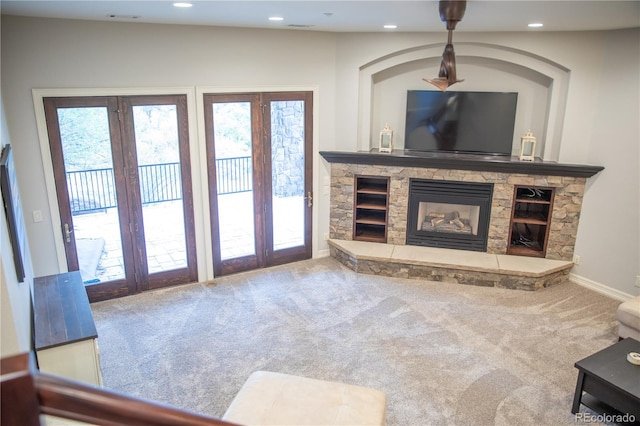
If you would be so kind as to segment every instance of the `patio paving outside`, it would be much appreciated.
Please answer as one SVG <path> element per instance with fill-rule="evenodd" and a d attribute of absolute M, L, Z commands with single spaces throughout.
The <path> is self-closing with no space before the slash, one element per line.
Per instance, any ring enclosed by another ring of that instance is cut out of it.
<path fill-rule="evenodd" d="M 219 195 L 219 212 L 221 247 L 221 256 L 223 260 L 254 254 L 255 248 L 253 222 L 254 218 L 253 209 L 252 192 L 242 192 Z M 304 198 L 300 196 L 292 197 L 274 197 L 273 201 L 274 233 L 274 250 L 279 250 L 304 244 Z"/>
<path fill-rule="evenodd" d="M 182 215 L 182 201 L 178 200 L 144 206 L 145 234 L 149 272 L 154 273 L 186 267 L 186 254 Z M 93 277 L 88 277 L 97 282 L 105 282 L 124 278 L 124 263 L 121 246 L 118 215 L 115 207 L 99 212 L 73 216 L 75 240 L 103 238 L 105 242 L 103 251 Z M 253 210 L 243 207 L 251 204 L 251 192 L 220 195 L 221 248 L 226 259 L 255 253 L 253 233 L 246 223 L 253 223 Z M 285 198 L 274 198 L 274 224 L 276 228 L 274 250 L 303 245 L 304 217 L 300 212 L 304 207 L 304 197 L 289 197 Z"/>
<path fill-rule="evenodd" d="M 145 237 L 147 241 L 147 261 L 150 273 L 152 273 L 186 267 L 186 254 L 184 234 L 182 223 L 182 204 L 179 200 L 168 202 L 146 205 L 143 211 L 145 223 Z M 101 212 L 73 216 L 76 239 L 90 239 L 103 238 L 105 242 L 104 249 L 95 273 L 95 278 L 103 282 L 124 278 L 124 263 L 121 245 L 119 221 L 116 208 L 111 208 Z"/>

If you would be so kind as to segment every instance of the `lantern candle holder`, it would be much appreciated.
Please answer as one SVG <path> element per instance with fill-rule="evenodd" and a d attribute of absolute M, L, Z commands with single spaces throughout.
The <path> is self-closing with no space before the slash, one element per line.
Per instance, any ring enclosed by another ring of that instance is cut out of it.
<path fill-rule="evenodd" d="M 529 129 L 525 135 L 521 137 L 521 144 L 520 155 L 519 157 L 520 161 L 534 161 L 535 157 L 536 139 L 533 135 Z"/>
<path fill-rule="evenodd" d="M 380 131 L 379 140 L 379 152 L 383 152 L 390 153 L 393 151 L 393 131 L 389 127 L 387 123 L 384 128 Z"/>

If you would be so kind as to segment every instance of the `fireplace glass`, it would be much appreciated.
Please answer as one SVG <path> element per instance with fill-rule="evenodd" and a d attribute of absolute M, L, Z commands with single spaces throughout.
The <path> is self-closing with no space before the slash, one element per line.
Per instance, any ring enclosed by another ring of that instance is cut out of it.
<path fill-rule="evenodd" d="M 470 205 L 454 204 L 431 202 L 419 202 L 418 210 L 417 231 L 441 232 L 448 233 L 478 235 L 478 228 L 480 212 L 480 206 L 476 205 Z"/>
<path fill-rule="evenodd" d="M 418 179 L 410 179 L 407 218 L 406 245 L 413 245 L 486 252 L 493 190 L 493 184 L 489 183 L 451 181 Z"/>

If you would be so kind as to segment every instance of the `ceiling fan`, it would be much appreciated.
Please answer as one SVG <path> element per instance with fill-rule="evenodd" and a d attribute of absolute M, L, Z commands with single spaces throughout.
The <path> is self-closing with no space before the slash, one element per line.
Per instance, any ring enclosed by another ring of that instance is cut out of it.
<path fill-rule="evenodd" d="M 458 22 L 461 21 L 466 9 L 466 0 L 440 0 L 439 5 L 439 11 L 441 20 L 446 23 L 446 28 L 448 31 L 448 40 L 443 53 L 438 77 L 431 79 L 424 78 L 423 80 L 435 86 L 439 89 L 444 92 L 447 88 L 456 83 L 465 81 L 457 79 L 455 58 L 455 54 L 452 42 L 452 34 Z"/>

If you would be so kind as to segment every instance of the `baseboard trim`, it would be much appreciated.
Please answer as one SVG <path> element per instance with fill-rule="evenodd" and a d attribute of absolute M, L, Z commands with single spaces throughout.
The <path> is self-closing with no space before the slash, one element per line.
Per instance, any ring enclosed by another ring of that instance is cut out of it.
<path fill-rule="evenodd" d="M 579 285 L 590 289 L 597 292 L 605 295 L 619 301 L 624 302 L 633 298 L 634 296 L 602 284 L 581 276 L 577 275 L 573 273 L 569 273 L 569 280 Z"/>
<path fill-rule="evenodd" d="M 328 249 L 324 249 L 322 250 L 318 250 L 316 257 L 318 258 L 329 257 L 330 255 L 330 250 Z"/>

